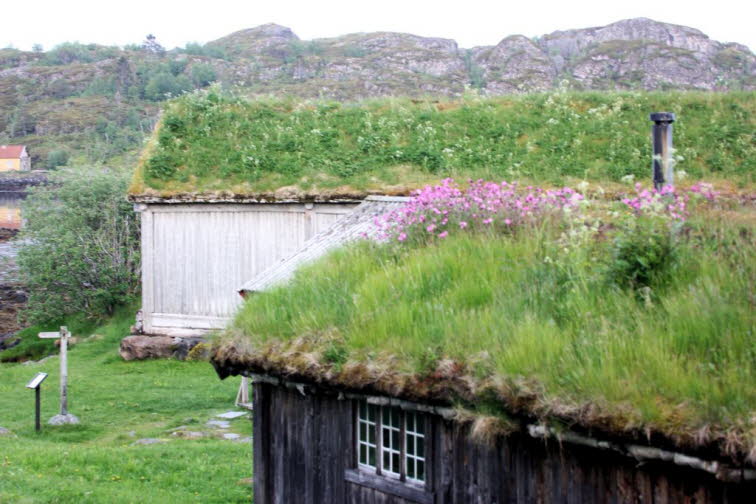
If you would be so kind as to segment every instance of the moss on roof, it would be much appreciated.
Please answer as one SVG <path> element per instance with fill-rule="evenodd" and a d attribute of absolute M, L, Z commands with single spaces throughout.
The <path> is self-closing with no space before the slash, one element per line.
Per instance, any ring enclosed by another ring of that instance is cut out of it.
<path fill-rule="evenodd" d="M 663 252 L 649 236 L 665 237 L 649 223 L 624 224 L 602 214 L 600 226 L 579 221 L 521 229 L 513 233 L 457 231 L 442 239 L 385 244 L 363 242 L 330 255 L 300 271 L 289 285 L 249 297 L 230 328 L 215 341 L 213 362 L 221 375 L 249 372 L 263 373 L 423 401 L 452 404 L 475 411 L 541 420 L 546 423 L 690 451 L 754 466 L 756 459 L 756 323 L 753 287 L 756 282 L 756 230 L 754 208 L 734 202 L 701 212 L 673 233 L 674 254 L 665 273 L 652 276 L 645 288 L 621 280 L 628 259 L 617 252 L 622 244 L 646 263 Z"/>
<path fill-rule="evenodd" d="M 458 178 L 519 179 L 558 184 L 570 179 L 617 181 L 626 176 L 647 177 L 650 163 L 649 112 L 662 110 L 676 112 L 675 135 L 679 169 L 696 178 L 725 178 L 740 184 L 752 184 L 756 163 L 756 93 L 711 93 L 689 92 L 647 93 L 559 93 L 489 98 L 471 97 L 445 102 L 402 99 L 382 99 L 349 104 L 327 102 L 262 99 L 251 101 L 232 96 L 215 88 L 175 99 L 167 105 L 140 164 L 130 191 L 133 196 L 162 196 L 201 195 L 221 197 L 258 196 L 304 198 L 358 197 L 373 192 L 401 194 L 449 176 Z"/>

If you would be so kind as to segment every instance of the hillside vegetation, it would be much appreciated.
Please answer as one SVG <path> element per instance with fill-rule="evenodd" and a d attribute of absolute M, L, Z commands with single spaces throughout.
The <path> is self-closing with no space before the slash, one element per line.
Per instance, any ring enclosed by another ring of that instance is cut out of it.
<path fill-rule="evenodd" d="M 242 30 L 205 44 L 188 43 L 185 47 L 165 50 L 153 36 L 142 43 L 119 47 L 67 42 L 43 52 L 42 47 L 30 52 L 10 48 L 0 49 L 0 142 L 29 144 L 35 167 L 54 167 L 62 152 L 72 157 L 98 162 L 136 150 L 157 119 L 160 101 L 218 82 L 250 96 L 268 95 L 353 101 L 382 96 L 460 97 L 471 88 L 485 96 L 543 92 L 566 86 L 574 90 L 695 90 L 718 91 L 754 90 L 756 83 L 756 56 L 745 46 L 735 43 L 721 43 L 692 28 L 640 18 L 619 21 L 606 26 L 556 32 L 535 38 L 507 34 L 496 44 L 463 49 L 450 39 L 389 32 L 355 33 L 324 39 L 302 40 L 290 29 L 273 23 Z"/>
<path fill-rule="evenodd" d="M 214 90 L 185 96 L 168 103 L 130 192 L 170 195 L 181 193 L 229 191 L 239 194 L 268 194 L 286 196 L 356 194 L 372 191 L 402 193 L 449 176 L 461 179 L 521 179 L 560 184 L 567 180 L 618 181 L 626 177 L 648 177 L 651 156 L 649 112 L 663 110 L 677 113 L 678 121 L 674 123 L 677 169 L 692 178 L 723 179 L 742 185 L 752 183 L 756 165 L 756 93 L 713 94 L 690 92 L 641 93 L 581 93 L 565 92 L 492 98 L 471 97 L 447 102 L 382 99 L 349 104 L 322 101 L 266 100 L 249 101 Z"/>

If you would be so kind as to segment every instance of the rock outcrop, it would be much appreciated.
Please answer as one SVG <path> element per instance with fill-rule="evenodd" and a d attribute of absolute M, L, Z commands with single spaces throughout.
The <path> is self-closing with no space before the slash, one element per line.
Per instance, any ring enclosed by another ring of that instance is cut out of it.
<path fill-rule="evenodd" d="M 602 27 L 559 31 L 533 39 L 520 35 L 506 37 L 494 46 L 460 49 L 454 40 L 385 32 L 351 34 L 333 38 L 302 41 L 289 29 L 274 24 L 241 31 L 211 43 L 251 62 L 246 67 L 234 66 L 233 77 L 254 90 L 262 92 L 351 99 L 391 94 L 414 95 L 459 95 L 467 87 L 475 87 L 487 94 L 501 94 L 546 91 L 567 82 L 577 89 L 685 89 L 718 90 L 756 88 L 756 58 L 746 46 L 716 42 L 697 29 L 640 18 L 624 20 Z"/>
<path fill-rule="evenodd" d="M 557 68 L 546 52 L 527 37 L 520 35 L 514 35 L 506 38 L 494 47 L 477 49 L 473 62 L 483 70 L 482 77 L 482 85 L 489 94 L 501 94 L 545 91 L 552 87 L 557 75 Z"/>
<path fill-rule="evenodd" d="M 132 335 L 125 338 L 121 341 L 119 353 L 124 360 L 140 360 L 158 358 L 170 358 L 185 359 L 193 347 L 202 342 L 201 338 L 138 335 Z"/>

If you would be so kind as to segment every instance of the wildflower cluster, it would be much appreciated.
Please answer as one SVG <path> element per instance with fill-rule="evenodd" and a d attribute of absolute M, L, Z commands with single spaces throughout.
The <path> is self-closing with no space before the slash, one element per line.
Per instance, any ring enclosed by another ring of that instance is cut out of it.
<path fill-rule="evenodd" d="M 520 191 L 516 183 L 500 182 L 470 181 L 468 187 L 464 189 L 450 177 L 438 184 L 416 191 L 408 204 L 375 220 L 375 224 L 378 229 L 377 238 L 383 240 L 395 239 L 402 242 L 415 235 L 445 238 L 450 231 L 475 228 L 482 229 L 496 227 L 506 229 L 515 227 L 556 214 L 563 214 L 577 208 L 584 197 L 570 188 L 547 190 L 530 186 Z"/>
<path fill-rule="evenodd" d="M 690 187 L 686 192 L 678 191 L 672 186 L 665 186 L 658 190 L 643 189 L 642 184 L 638 183 L 635 186 L 635 197 L 622 199 L 623 203 L 631 209 L 635 215 L 651 215 L 666 216 L 679 221 L 684 221 L 689 216 L 688 203 L 692 195 L 700 196 L 709 201 L 713 201 L 717 194 L 711 185 L 706 183 L 698 183 Z"/>

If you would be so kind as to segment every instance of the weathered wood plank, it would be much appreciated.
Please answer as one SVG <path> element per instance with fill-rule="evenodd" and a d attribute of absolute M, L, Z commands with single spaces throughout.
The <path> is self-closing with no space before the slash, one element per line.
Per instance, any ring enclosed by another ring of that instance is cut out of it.
<path fill-rule="evenodd" d="M 305 397 L 295 389 L 264 383 L 255 383 L 254 433 L 255 491 L 257 504 L 311 502 L 405 504 L 410 502 L 447 503 L 540 503 L 561 504 L 650 503 L 667 504 L 695 502 L 701 504 L 725 502 L 750 504 L 756 494 L 756 485 L 725 484 L 706 474 L 661 463 L 639 465 L 625 457 L 569 443 L 543 442 L 518 433 L 497 439 L 491 446 L 471 441 L 469 427 L 431 415 L 427 430 L 428 490 L 356 470 L 354 420 L 355 401 L 309 393 Z"/>
<path fill-rule="evenodd" d="M 146 333 L 155 333 L 172 328 L 213 328 L 222 327 L 242 302 L 236 289 L 274 263 L 298 250 L 307 238 L 329 226 L 356 205 L 352 204 L 319 204 L 308 210 L 303 204 L 249 204 L 245 205 L 223 204 L 196 204 L 192 205 L 146 205 L 141 213 L 142 247 L 143 314 Z M 212 325 L 191 325 L 211 320 Z M 159 324 L 153 320 L 155 314 L 161 314 Z M 306 217 L 312 215 L 308 222 Z"/>

